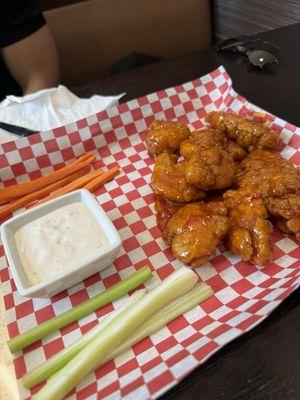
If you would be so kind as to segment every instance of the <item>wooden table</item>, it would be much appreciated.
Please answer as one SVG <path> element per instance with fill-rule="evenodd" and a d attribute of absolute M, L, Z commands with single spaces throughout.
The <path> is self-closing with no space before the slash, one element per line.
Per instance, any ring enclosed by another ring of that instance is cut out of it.
<path fill-rule="evenodd" d="M 252 331 L 231 343 L 198 368 L 182 382 L 161 398 L 165 400 L 199 399 L 204 400 L 295 400 L 300 398 L 300 291 L 297 290 L 273 312 L 271 316 Z M 224 65 L 233 80 L 234 88 L 253 103 L 300 127 L 300 23 L 288 27 L 264 33 L 260 37 L 271 41 L 279 46 L 284 54 L 279 65 L 263 70 L 251 67 L 246 59 L 233 54 L 217 54 L 213 48 L 172 60 L 161 62 L 103 79 L 96 82 L 73 89 L 76 94 L 89 97 L 93 94 L 116 94 L 124 91 L 128 93 L 123 100 L 125 101 L 197 78 L 211 71 L 220 65 Z"/>

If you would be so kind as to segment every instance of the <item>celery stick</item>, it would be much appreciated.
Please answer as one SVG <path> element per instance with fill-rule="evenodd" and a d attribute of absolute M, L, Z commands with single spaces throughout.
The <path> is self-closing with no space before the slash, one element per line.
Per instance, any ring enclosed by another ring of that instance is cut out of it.
<path fill-rule="evenodd" d="M 138 301 L 146 294 L 146 290 L 144 288 L 133 293 L 125 302 L 122 306 L 115 311 L 111 313 L 93 328 L 80 338 L 73 343 L 68 347 L 62 350 L 48 360 L 34 368 L 34 369 L 25 375 L 22 380 L 25 387 L 30 388 L 45 380 L 68 363 L 73 357 L 77 354 L 100 332 L 114 319 L 120 315 L 125 310 L 130 307 Z"/>
<path fill-rule="evenodd" d="M 179 316 L 190 310 L 200 303 L 204 301 L 213 294 L 212 288 L 203 282 L 190 292 L 180 297 L 152 316 L 143 324 L 129 337 L 106 357 L 104 358 L 99 366 L 123 353 L 135 344 L 154 333 Z M 65 365 L 82 349 L 106 326 L 109 321 L 107 317 L 102 323 L 98 325 L 68 347 L 64 349 L 43 363 L 37 366 L 23 377 L 23 383 L 25 387 L 30 388 L 47 379 L 53 374 Z M 122 310 L 120 309 L 110 315 L 117 313 L 119 314 Z M 132 305 L 126 303 L 125 307 Z"/>
<path fill-rule="evenodd" d="M 141 325 L 152 315 L 173 300 L 181 295 L 186 293 L 194 287 L 198 278 L 196 274 L 190 269 L 182 267 L 167 278 L 144 296 L 139 301 L 116 318 L 76 355 L 67 365 L 50 377 L 46 384 L 33 398 L 36 400 L 59 400 L 64 398 L 69 392 L 73 388 L 90 372 L 96 369 L 101 363 L 103 359 L 125 340 Z"/>
<path fill-rule="evenodd" d="M 149 267 L 145 266 L 128 277 L 90 299 L 85 301 L 79 305 L 68 311 L 47 321 L 32 329 L 11 339 L 7 342 L 11 352 L 16 352 L 44 337 L 49 335 L 59 329 L 90 314 L 99 308 L 119 298 L 151 278 L 152 274 Z"/>

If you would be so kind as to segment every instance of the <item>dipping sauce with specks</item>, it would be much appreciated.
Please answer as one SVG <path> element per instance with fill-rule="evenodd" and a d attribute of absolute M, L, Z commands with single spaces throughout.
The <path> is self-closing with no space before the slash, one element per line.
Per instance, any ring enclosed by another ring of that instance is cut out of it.
<path fill-rule="evenodd" d="M 25 273 L 30 283 L 34 285 L 67 270 L 69 270 L 99 255 L 108 246 L 108 240 L 98 223 L 96 219 L 86 204 L 80 202 L 77 202 L 61 207 L 25 225 L 18 230 L 15 235 L 16 244 Z"/>

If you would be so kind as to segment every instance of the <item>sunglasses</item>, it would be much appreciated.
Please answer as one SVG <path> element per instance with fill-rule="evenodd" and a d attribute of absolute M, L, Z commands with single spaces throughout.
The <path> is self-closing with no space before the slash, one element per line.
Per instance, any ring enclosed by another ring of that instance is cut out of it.
<path fill-rule="evenodd" d="M 269 64 L 278 64 L 280 59 L 282 55 L 281 51 L 279 47 L 267 41 L 262 40 L 258 38 L 249 38 L 245 36 L 240 36 L 242 37 L 232 38 L 224 41 L 214 48 L 218 51 L 222 51 L 231 52 L 247 56 L 250 63 L 255 66 L 262 68 Z"/>

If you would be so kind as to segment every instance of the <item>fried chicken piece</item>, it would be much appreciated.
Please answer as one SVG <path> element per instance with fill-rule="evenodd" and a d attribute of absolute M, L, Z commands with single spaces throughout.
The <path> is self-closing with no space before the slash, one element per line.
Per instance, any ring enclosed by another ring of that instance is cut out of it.
<path fill-rule="evenodd" d="M 296 194 L 288 194 L 278 198 L 269 198 L 265 200 L 265 205 L 269 214 L 276 217 L 276 224 L 278 228 L 282 230 L 286 233 L 291 233 L 295 235 L 298 240 L 300 240 L 300 196 Z"/>
<path fill-rule="evenodd" d="M 188 138 L 190 134 L 189 128 L 185 125 L 178 122 L 168 121 L 164 121 L 154 120 L 150 125 L 147 135 L 146 142 L 146 146 L 150 155 L 152 156 L 156 156 L 164 152 L 173 152 L 179 149 L 180 143 L 184 140 Z"/>
<path fill-rule="evenodd" d="M 292 163 L 285 159 L 281 158 L 279 154 L 265 150 L 256 150 L 247 155 L 249 156 L 240 162 L 240 170 L 237 174 L 236 182 L 239 187 L 252 187 L 262 198 L 277 197 L 291 193 L 296 193 L 300 188 L 300 170 L 295 167 Z"/>
<path fill-rule="evenodd" d="M 205 192 L 186 181 L 186 161 L 177 162 L 178 156 L 167 153 L 162 153 L 156 158 L 152 178 L 152 185 L 156 194 L 164 196 L 169 200 L 176 203 L 185 203 L 205 198 Z"/>
<path fill-rule="evenodd" d="M 230 250 L 241 257 L 245 261 L 249 261 L 255 264 L 264 265 L 268 263 L 271 259 L 272 254 L 271 249 L 270 237 L 272 230 L 272 225 L 267 219 L 267 212 L 261 197 L 247 189 L 240 189 L 227 191 L 224 195 L 225 205 L 227 205 L 230 224 L 227 240 Z"/>
<path fill-rule="evenodd" d="M 227 210 L 223 202 L 218 202 L 204 203 L 200 202 L 198 203 L 191 203 L 182 207 L 172 215 L 165 228 L 165 240 L 167 244 L 171 244 L 174 255 L 181 261 L 194 267 L 198 267 L 204 264 L 215 250 L 217 246 L 226 234 L 228 229 L 229 223 L 227 215 Z"/>
<path fill-rule="evenodd" d="M 181 143 L 180 148 L 180 154 L 186 159 L 186 178 L 187 182 L 196 186 L 204 190 L 219 189 L 231 186 L 234 181 L 236 168 L 232 157 L 226 149 L 227 143 L 226 137 L 220 132 L 213 130 L 200 130 L 192 133 L 190 137 Z"/>
<path fill-rule="evenodd" d="M 156 217 L 157 225 L 162 232 L 162 236 L 165 241 L 167 241 L 167 234 L 166 229 L 165 229 L 168 222 L 172 216 L 177 210 L 183 206 L 182 204 L 173 203 L 168 200 L 164 197 L 159 195 L 155 195 L 154 203 L 154 207 L 156 212 Z"/>
<path fill-rule="evenodd" d="M 206 120 L 219 130 L 224 133 L 237 144 L 248 151 L 258 148 L 263 149 L 275 149 L 279 143 L 279 137 L 277 133 L 266 127 L 251 120 L 239 116 L 239 115 L 228 112 L 217 111 L 219 112 L 211 112 L 206 116 Z"/>

